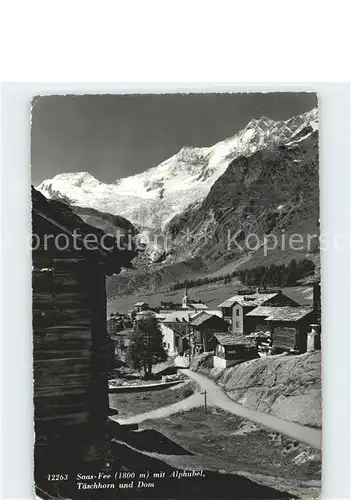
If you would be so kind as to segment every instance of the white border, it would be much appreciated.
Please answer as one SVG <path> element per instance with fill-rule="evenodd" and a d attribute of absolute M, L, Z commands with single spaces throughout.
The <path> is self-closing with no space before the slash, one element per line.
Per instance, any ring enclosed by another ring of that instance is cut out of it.
<path fill-rule="evenodd" d="M 2 247 L 3 253 L 3 315 L 2 332 L 3 354 L 3 498 L 28 499 L 34 497 L 32 448 L 33 442 L 31 294 L 31 278 L 30 241 L 30 102 L 33 96 L 50 94 L 113 93 L 217 92 L 278 91 L 315 91 L 319 93 L 320 116 L 320 142 L 321 230 L 331 235 L 343 233 L 350 237 L 350 86 L 345 84 L 188 84 L 10 84 L 3 87 L 2 101 L 3 105 L 2 193 L 3 205 Z M 322 498 L 335 499 L 351 499 L 350 478 L 350 325 L 350 250 L 332 250 L 322 252 L 323 354 L 323 404 L 324 408 L 323 449 L 323 481 Z"/>

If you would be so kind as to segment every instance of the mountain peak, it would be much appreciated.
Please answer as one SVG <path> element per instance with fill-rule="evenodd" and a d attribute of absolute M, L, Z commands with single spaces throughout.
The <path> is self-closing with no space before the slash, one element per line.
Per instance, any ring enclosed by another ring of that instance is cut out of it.
<path fill-rule="evenodd" d="M 93 183 L 91 182 L 97 183 L 99 182 L 93 175 L 88 172 L 82 171 L 83 172 L 63 173 L 58 174 L 51 180 L 70 182 L 77 186 L 87 182 L 89 183 Z"/>
<path fill-rule="evenodd" d="M 249 122 L 245 128 L 246 130 L 252 128 L 267 128 L 277 123 L 273 120 L 265 116 L 264 116 L 257 119 L 253 119 Z"/>

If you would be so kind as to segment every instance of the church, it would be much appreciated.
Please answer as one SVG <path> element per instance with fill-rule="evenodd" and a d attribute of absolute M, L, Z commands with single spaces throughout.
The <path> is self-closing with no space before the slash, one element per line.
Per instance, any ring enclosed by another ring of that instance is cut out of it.
<path fill-rule="evenodd" d="M 182 309 L 185 310 L 202 311 L 208 309 L 208 307 L 205 302 L 199 301 L 194 301 L 189 298 L 187 286 L 185 286 L 185 290 L 184 295 L 182 299 Z"/>

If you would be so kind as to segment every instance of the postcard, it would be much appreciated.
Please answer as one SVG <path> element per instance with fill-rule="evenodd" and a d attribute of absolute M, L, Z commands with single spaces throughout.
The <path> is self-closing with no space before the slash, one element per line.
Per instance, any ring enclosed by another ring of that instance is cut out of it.
<path fill-rule="evenodd" d="M 31 129 L 32 204 L 33 371 L 34 384 L 35 484 L 37 499 L 103 500 L 118 499 L 266 499 L 319 498 L 321 485 L 322 400 L 321 395 L 321 320 L 318 99 L 316 93 L 306 92 L 47 95 L 33 98 Z"/>

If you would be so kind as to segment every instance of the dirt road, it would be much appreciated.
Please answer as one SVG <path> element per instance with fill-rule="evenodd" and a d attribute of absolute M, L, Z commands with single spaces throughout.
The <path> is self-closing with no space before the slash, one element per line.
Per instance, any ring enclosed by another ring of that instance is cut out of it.
<path fill-rule="evenodd" d="M 116 421 L 121 424 L 133 424 L 140 423 L 146 420 L 151 419 L 159 419 L 164 418 L 181 411 L 186 411 L 198 406 L 203 406 L 203 396 L 199 393 L 195 393 L 187 398 L 170 405 L 159 408 L 158 409 L 124 418 L 117 417 L 110 417 L 111 419 Z"/>
<path fill-rule="evenodd" d="M 321 449 L 322 441 L 322 434 L 321 430 L 303 426 L 299 424 L 278 418 L 272 415 L 257 412 L 244 407 L 230 399 L 214 382 L 203 375 L 184 368 L 182 372 L 190 378 L 197 382 L 201 388 L 201 391 L 206 391 L 207 395 L 207 401 L 209 405 L 216 406 L 224 410 L 241 417 L 246 418 L 265 427 L 269 428 L 290 438 L 297 440 L 314 448 Z"/>

